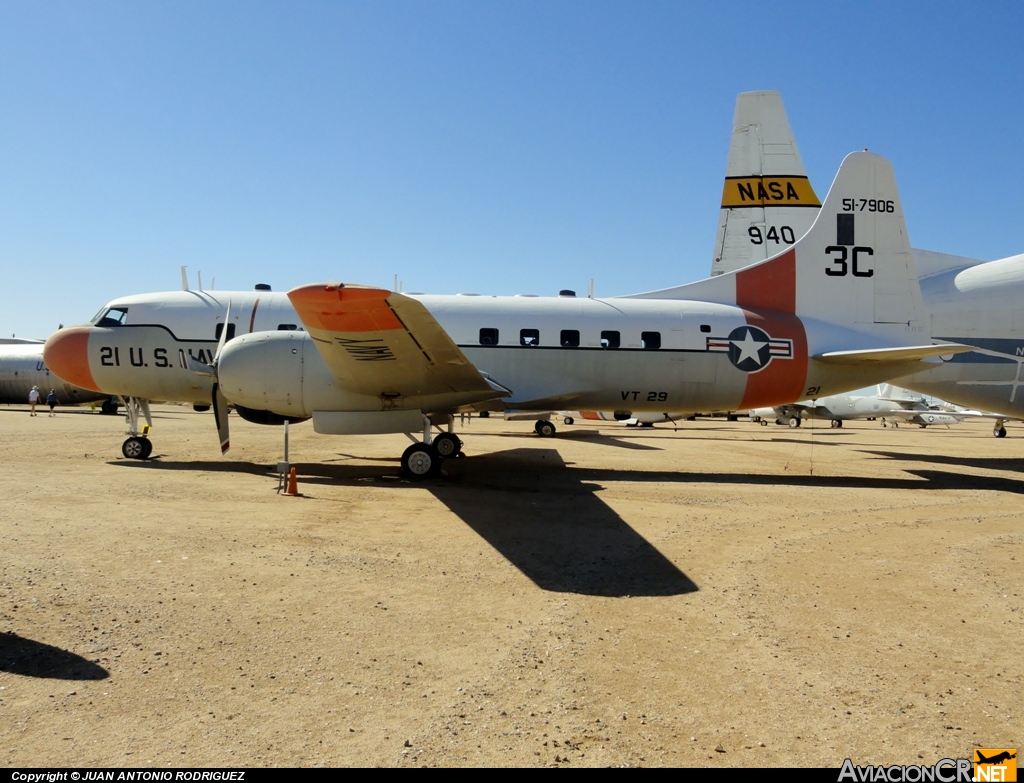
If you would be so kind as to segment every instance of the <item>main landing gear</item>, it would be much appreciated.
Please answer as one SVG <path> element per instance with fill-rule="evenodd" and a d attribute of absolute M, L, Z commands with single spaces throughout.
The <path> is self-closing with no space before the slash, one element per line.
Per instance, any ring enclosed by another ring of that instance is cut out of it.
<path fill-rule="evenodd" d="M 461 440 L 452 432 L 454 417 L 449 414 L 447 425 L 448 431 L 432 438 L 432 424 L 428 417 L 424 417 L 424 428 L 421 442 L 415 442 L 404 451 L 401 460 L 402 473 L 413 481 L 439 476 L 441 469 L 441 463 L 446 459 L 453 459 L 463 456 Z M 414 437 L 409 432 L 408 437 Z"/>
<path fill-rule="evenodd" d="M 148 459 L 152 453 L 153 445 L 147 436 L 152 426 L 152 420 L 148 400 L 130 397 L 128 398 L 120 398 L 126 409 L 126 417 L 129 429 L 129 437 L 122 443 L 122 453 L 125 458 L 144 460 Z M 139 423 L 140 413 L 144 418 L 146 423 L 140 430 Z"/>
<path fill-rule="evenodd" d="M 556 427 L 551 421 L 545 420 L 538 420 L 535 425 L 535 432 L 541 437 L 554 437 L 556 433 Z"/>
<path fill-rule="evenodd" d="M 1000 438 L 1006 437 L 1007 433 L 1005 426 L 1005 421 L 1001 419 L 997 419 L 993 431 L 993 436 Z"/>
<path fill-rule="evenodd" d="M 833 428 L 840 428 L 844 425 L 843 424 L 842 420 L 834 419 L 833 419 L 830 426 Z"/>

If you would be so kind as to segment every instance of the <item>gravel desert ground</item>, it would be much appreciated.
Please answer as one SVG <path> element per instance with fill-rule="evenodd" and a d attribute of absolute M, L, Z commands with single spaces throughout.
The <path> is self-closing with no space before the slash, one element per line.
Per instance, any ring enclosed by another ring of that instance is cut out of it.
<path fill-rule="evenodd" d="M 8 766 L 545 765 L 735 766 L 931 763 L 984 747 L 1019 747 L 1022 738 L 1024 545 L 1024 427 L 999 440 L 980 422 L 939 429 L 882 429 L 876 421 L 796 429 L 712 420 L 640 430 L 610 424 L 561 426 L 555 439 L 538 439 L 529 423 L 475 419 L 460 430 L 468 457 L 446 463 L 446 479 L 412 484 L 397 477 L 404 436 L 324 437 L 305 424 L 291 427 L 291 453 L 303 498 L 279 497 L 270 467 L 281 457 L 281 430 L 232 420 L 232 451 L 220 458 L 212 414 L 159 405 L 153 434 L 154 460 L 122 459 L 123 420 L 72 408 L 32 419 L 23 407 L 0 408 L 0 569 L 0 763 Z"/>

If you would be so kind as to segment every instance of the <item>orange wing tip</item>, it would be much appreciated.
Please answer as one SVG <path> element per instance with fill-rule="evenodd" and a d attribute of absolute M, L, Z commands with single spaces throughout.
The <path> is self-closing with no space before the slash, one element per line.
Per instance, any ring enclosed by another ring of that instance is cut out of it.
<path fill-rule="evenodd" d="M 83 326 L 65 328 L 52 335 L 46 342 L 43 352 L 44 362 L 51 371 L 64 381 L 89 390 L 98 392 L 102 391 L 93 378 L 89 364 L 88 353 L 89 337 L 92 327 Z"/>
<path fill-rule="evenodd" d="M 380 288 L 329 283 L 303 286 L 289 291 L 288 296 L 307 328 L 343 333 L 383 331 L 404 328 L 385 300 L 393 293 Z"/>

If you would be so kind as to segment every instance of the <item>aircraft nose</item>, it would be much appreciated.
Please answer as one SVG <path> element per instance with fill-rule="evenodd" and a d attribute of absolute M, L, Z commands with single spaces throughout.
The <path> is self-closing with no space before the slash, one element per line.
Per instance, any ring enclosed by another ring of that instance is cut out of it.
<path fill-rule="evenodd" d="M 66 382 L 94 391 L 101 391 L 93 377 L 88 362 L 88 343 L 91 327 L 67 327 L 51 335 L 44 345 L 43 355 L 44 361 L 50 371 Z"/>

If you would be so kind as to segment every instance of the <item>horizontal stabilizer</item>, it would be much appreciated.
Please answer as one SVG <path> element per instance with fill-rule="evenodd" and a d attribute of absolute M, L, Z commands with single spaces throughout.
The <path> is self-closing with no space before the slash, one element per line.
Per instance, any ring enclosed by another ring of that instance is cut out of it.
<path fill-rule="evenodd" d="M 935 357 L 968 352 L 975 349 L 969 346 L 957 344 L 944 344 L 938 345 L 927 345 L 827 352 L 813 356 L 813 359 L 831 364 L 852 365 L 859 365 L 877 363 L 906 363 Z"/>

